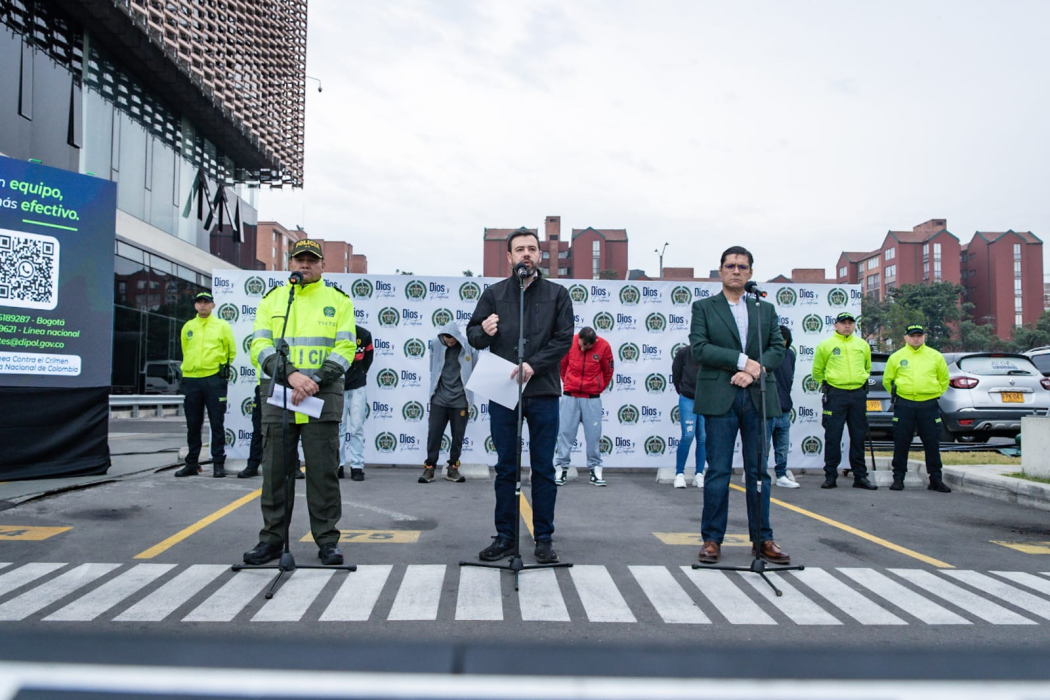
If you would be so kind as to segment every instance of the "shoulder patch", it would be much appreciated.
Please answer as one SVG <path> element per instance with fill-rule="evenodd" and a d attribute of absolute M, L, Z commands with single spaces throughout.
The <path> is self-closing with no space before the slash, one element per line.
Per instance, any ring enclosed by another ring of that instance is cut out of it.
<path fill-rule="evenodd" d="M 342 294 L 345 297 L 349 298 L 349 295 L 345 291 L 341 289 L 338 284 L 333 283 L 328 287 Z"/>

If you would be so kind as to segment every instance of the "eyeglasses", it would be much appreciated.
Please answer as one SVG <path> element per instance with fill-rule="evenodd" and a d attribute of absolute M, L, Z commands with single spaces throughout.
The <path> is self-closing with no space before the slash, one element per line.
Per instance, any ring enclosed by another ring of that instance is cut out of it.
<path fill-rule="evenodd" d="M 731 263 L 723 265 L 724 269 L 731 271 L 735 270 L 739 270 L 741 272 L 746 272 L 751 269 L 749 265 L 743 264 L 733 264 Z"/>

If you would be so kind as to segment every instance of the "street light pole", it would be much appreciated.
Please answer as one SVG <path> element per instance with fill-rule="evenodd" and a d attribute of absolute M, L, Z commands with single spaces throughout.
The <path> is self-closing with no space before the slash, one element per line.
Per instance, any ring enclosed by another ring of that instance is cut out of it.
<path fill-rule="evenodd" d="M 665 242 L 662 249 L 653 249 L 658 254 L 659 258 L 659 275 L 658 279 L 663 279 L 663 262 L 664 252 L 669 243 Z"/>

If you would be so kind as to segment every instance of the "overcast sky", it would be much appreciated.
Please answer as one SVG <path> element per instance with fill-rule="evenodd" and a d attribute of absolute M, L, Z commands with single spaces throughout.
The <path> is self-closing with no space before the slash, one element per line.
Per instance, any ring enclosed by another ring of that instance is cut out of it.
<path fill-rule="evenodd" d="M 1050 41 L 1050 2 L 933 1 L 865 2 L 535 1 L 433 2 L 310 0 L 307 73 L 323 81 L 323 93 L 307 81 L 305 189 L 260 194 L 260 219 L 304 226 L 312 237 L 347 240 L 368 257 L 370 273 L 458 274 L 467 267 L 480 275 L 484 227 L 542 227 L 546 215 L 561 215 L 564 233 L 573 228 L 627 228 L 631 267 L 658 273 L 657 247 L 668 241 L 665 266 L 695 266 L 699 275 L 716 266 L 726 245 L 743 244 L 756 254 L 756 276 L 765 279 L 795 267 L 825 267 L 830 275 L 841 250 L 873 250 L 888 229 L 901 230 L 940 217 L 965 244 L 976 231 L 1029 230 L 1050 243 Z"/>

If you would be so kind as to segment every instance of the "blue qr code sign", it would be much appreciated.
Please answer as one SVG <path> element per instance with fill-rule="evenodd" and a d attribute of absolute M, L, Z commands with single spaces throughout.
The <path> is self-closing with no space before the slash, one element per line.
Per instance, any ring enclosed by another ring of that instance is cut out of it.
<path fill-rule="evenodd" d="M 24 232 L 0 229 L 0 306 L 34 309 L 51 310 L 57 308 L 59 287 L 59 241 L 54 237 Z"/>

